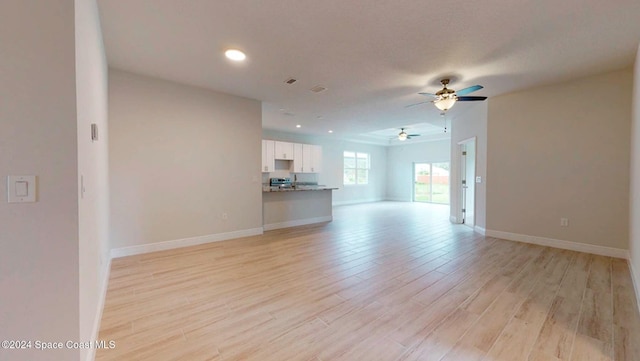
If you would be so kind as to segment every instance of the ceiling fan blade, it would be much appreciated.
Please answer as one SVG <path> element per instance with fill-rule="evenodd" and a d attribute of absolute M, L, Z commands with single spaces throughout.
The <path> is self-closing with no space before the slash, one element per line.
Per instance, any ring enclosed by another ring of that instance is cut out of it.
<path fill-rule="evenodd" d="M 457 97 L 458 101 L 483 101 L 487 99 L 487 97 L 483 96 L 459 96 Z"/>
<path fill-rule="evenodd" d="M 434 97 L 437 97 L 437 95 L 432 93 L 420 92 L 417 94 L 422 95 Z"/>
<path fill-rule="evenodd" d="M 409 134 L 408 137 L 413 137 L 420 136 L 420 134 Z"/>
<path fill-rule="evenodd" d="M 424 101 L 422 102 L 417 103 L 413 104 L 407 105 L 404 107 L 407 108 L 422 104 L 432 102 L 430 101 Z"/>
<path fill-rule="evenodd" d="M 474 92 L 478 90 L 483 89 L 483 86 L 479 85 L 475 85 L 456 91 L 456 93 L 458 96 L 468 94 Z"/>

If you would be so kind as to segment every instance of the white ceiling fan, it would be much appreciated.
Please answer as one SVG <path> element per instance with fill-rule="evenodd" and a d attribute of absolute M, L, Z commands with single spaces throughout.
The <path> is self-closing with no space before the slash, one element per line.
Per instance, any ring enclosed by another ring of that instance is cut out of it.
<path fill-rule="evenodd" d="M 404 141 L 413 137 L 416 137 L 421 135 L 419 134 L 407 134 L 404 130 L 404 128 L 401 128 L 401 132 L 398 134 L 397 139 L 400 141 Z"/>

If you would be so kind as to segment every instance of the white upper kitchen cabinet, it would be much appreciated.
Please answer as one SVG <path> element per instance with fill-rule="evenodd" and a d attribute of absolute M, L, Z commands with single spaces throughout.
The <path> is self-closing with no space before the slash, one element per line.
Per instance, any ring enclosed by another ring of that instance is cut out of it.
<path fill-rule="evenodd" d="M 292 171 L 295 173 L 301 173 L 305 172 L 304 159 L 304 146 L 306 145 L 295 143 L 293 145 L 293 153 L 294 157 L 293 162 L 293 167 Z"/>
<path fill-rule="evenodd" d="M 313 164 L 312 156 L 313 152 L 312 150 L 314 146 L 312 145 L 307 144 L 303 144 L 302 147 L 302 152 L 303 172 L 306 173 L 311 173 L 313 172 L 312 168 L 313 168 L 312 162 Z"/>
<path fill-rule="evenodd" d="M 317 145 L 301 144 L 302 163 L 302 167 L 300 169 L 296 168 L 296 172 L 309 173 L 319 173 L 321 168 L 322 158 L 322 147 Z"/>
<path fill-rule="evenodd" d="M 320 173 L 322 168 L 322 146 L 318 145 L 311 145 L 311 162 L 310 166 L 311 168 L 310 172 L 315 173 Z"/>
<path fill-rule="evenodd" d="M 320 173 L 322 162 L 322 147 L 318 145 L 303 144 L 269 140 L 262 140 L 262 172 L 273 172 L 275 169 L 275 160 L 291 160 L 289 170 L 294 173 Z"/>
<path fill-rule="evenodd" d="M 273 172 L 275 169 L 275 141 L 271 140 L 262 140 L 262 172 Z"/>
<path fill-rule="evenodd" d="M 275 141 L 275 157 L 273 157 L 277 160 L 293 160 L 294 158 L 294 144 L 292 143 L 287 142 Z"/>

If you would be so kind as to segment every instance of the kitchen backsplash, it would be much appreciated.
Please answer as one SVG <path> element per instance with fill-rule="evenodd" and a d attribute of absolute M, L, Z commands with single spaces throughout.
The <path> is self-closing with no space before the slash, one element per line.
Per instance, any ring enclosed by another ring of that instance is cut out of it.
<path fill-rule="evenodd" d="M 270 178 L 291 178 L 292 181 L 294 181 L 294 174 L 298 182 L 313 182 L 318 183 L 318 174 L 314 173 L 292 173 L 288 171 L 282 170 L 277 170 L 270 173 L 262 173 L 262 184 L 268 184 Z"/>

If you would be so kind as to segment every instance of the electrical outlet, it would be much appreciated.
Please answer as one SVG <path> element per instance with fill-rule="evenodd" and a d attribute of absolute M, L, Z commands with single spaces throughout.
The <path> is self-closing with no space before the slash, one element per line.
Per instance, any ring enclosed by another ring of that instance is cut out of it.
<path fill-rule="evenodd" d="M 560 226 L 563 227 L 568 227 L 569 223 L 568 225 L 569 221 L 568 218 L 561 218 L 560 221 Z"/>
<path fill-rule="evenodd" d="M 225 211 L 221 216 L 222 220 L 228 220 L 228 215 Z"/>

